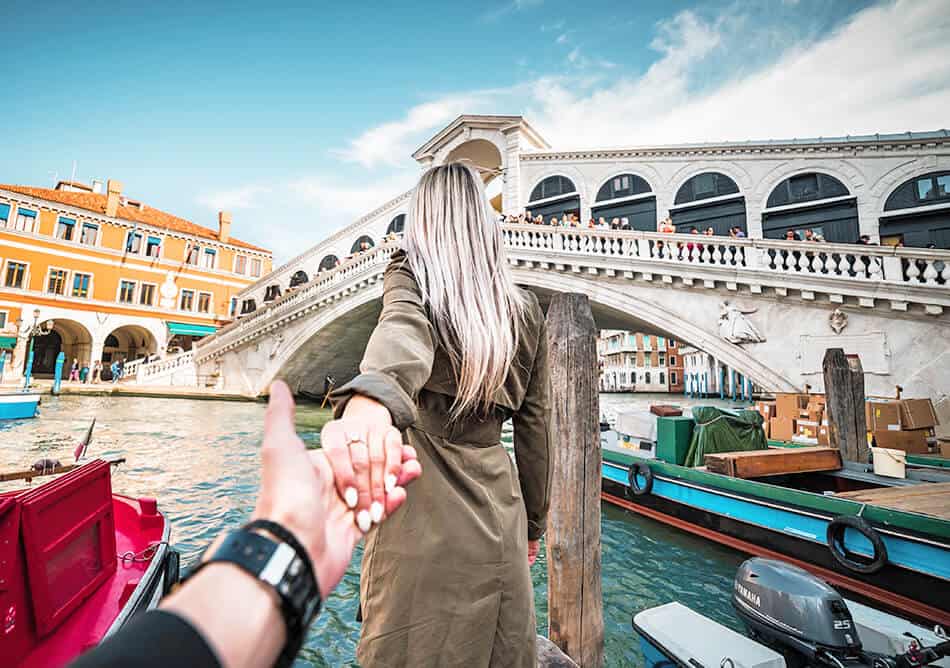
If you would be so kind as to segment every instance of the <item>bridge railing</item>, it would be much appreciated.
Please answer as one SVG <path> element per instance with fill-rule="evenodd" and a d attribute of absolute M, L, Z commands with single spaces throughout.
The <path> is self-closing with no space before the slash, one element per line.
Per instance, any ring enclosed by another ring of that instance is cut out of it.
<path fill-rule="evenodd" d="M 630 258 L 664 263 L 708 266 L 735 267 L 789 274 L 813 274 L 817 276 L 935 286 L 945 286 L 950 278 L 950 251 L 833 243 L 721 237 L 713 236 L 574 228 L 538 225 L 506 225 L 503 230 L 505 245 L 511 250 L 537 251 L 543 253 L 569 253 Z"/>

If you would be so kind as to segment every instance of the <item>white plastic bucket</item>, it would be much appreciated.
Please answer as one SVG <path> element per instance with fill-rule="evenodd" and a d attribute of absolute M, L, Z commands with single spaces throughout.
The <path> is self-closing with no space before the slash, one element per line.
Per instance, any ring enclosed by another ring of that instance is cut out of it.
<path fill-rule="evenodd" d="M 872 447 L 873 459 L 873 469 L 875 474 L 883 476 L 899 478 L 906 478 L 906 452 L 901 450 L 876 447 Z"/>

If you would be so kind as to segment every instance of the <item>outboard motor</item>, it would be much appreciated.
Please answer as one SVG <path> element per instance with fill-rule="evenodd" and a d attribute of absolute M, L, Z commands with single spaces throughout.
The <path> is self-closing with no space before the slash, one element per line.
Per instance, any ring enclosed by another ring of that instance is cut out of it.
<path fill-rule="evenodd" d="M 860 667 L 887 668 L 895 663 L 886 657 L 872 656 L 864 652 L 851 615 L 844 600 L 837 591 L 805 570 L 780 561 L 752 557 L 738 568 L 734 584 L 732 602 L 739 616 L 747 626 L 750 636 L 784 655 L 789 668 L 805 666 Z"/>

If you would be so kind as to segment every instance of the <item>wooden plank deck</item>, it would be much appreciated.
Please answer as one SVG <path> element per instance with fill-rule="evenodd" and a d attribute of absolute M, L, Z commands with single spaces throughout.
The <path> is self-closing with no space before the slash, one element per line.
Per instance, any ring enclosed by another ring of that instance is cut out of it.
<path fill-rule="evenodd" d="M 841 456 L 839 450 L 827 447 L 803 447 L 799 448 L 778 448 L 763 450 L 706 454 L 705 463 L 709 471 L 739 478 L 754 478 L 774 475 L 839 470 L 842 465 Z"/>
<path fill-rule="evenodd" d="M 899 487 L 877 488 L 838 493 L 836 496 L 860 502 L 893 509 L 930 515 L 950 521 L 950 482 L 943 483 L 926 483 L 905 487 Z"/>

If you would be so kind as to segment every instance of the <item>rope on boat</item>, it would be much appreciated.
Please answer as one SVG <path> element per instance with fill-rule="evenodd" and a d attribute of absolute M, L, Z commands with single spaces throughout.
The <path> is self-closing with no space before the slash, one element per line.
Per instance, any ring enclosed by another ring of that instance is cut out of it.
<path fill-rule="evenodd" d="M 170 544 L 166 541 L 157 541 L 152 543 L 142 550 L 138 552 L 134 552 L 130 550 L 116 556 L 122 562 L 140 563 L 150 561 L 159 547 L 163 545 L 167 546 Z"/>

